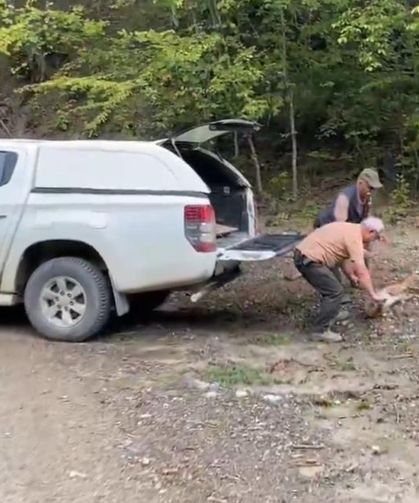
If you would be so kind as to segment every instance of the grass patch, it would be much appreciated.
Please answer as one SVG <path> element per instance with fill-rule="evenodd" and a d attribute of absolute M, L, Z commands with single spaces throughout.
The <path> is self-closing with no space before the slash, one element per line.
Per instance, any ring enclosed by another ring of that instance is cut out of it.
<path fill-rule="evenodd" d="M 404 353 L 408 353 L 413 352 L 412 345 L 411 341 L 403 341 L 401 342 L 396 344 L 396 348 L 399 352 Z"/>
<path fill-rule="evenodd" d="M 295 217 L 300 219 L 304 221 L 314 221 L 314 220 L 318 215 L 321 209 L 321 207 L 317 204 L 306 204 L 305 206 L 298 211 L 296 213 Z"/>
<path fill-rule="evenodd" d="M 359 406 L 362 403 L 368 404 L 365 399 L 361 399 L 358 393 L 351 391 L 337 391 L 335 392 L 331 392 L 324 395 L 318 396 L 314 396 L 311 398 L 311 402 L 314 406 L 325 408 L 329 408 L 342 405 L 349 400 L 357 400 Z"/>
<path fill-rule="evenodd" d="M 329 397 L 323 396 L 319 397 L 314 397 L 312 400 L 312 404 L 315 406 L 325 408 L 330 408 L 334 406 L 334 403 Z"/>
<path fill-rule="evenodd" d="M 268 333 L 266 334 L 262 334 L 254 336 L 254 343 L 272 346 L 281 346 L 290 344 L 292 337 L 290 334 L 286 333 L 280 334 Z"/>
<path fill-rule="evenodd" d="M 233 387 L 239 385 L 269 385 L 278 382 L 273 379 L 272 376 L 265 371 L 250 366 L 235 364 L 231 364 L 227 365 L 211 365 L 208 367 L 206 377 L 213 382 L 217 382 L 224 387 Z"/>
<path fill-rule="evenodd" d="M 337 367 L 339 370 L 344 371 L 356 371 L 357 369 L 352 358 L 350 358 L 347 360 L 338 362 Z"/>
<path fill-rule="evenodd" d="M 363 399 L 361 401 L 357 403 L 356 409 L 361 412 L 364 411 L 370 410 L 371 408 L 371 406 L 367 400 Z"/>
<path fill-rule="evenodd" d="M 286 345 L 290 344 L 291 340 L 291 335 L 289 334 L 270 334 L 266 339 L 266 343 L 267 345 L 278 346 Z"/>
<path fill-rule="evenodd" d="M 354 371 L 358 370 L 357 369 L 352 357 L 351 357 L 346 360 L 342 360 L 338 358 L 336 356 L 332 358 L 331 357 L 330 367 L 343 372 Z"/>

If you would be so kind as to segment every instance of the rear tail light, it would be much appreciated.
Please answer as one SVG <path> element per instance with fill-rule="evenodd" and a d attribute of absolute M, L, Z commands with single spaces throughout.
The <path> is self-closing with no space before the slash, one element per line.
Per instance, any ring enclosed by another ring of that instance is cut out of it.
<path fill-rule="evenodd" d="M 215 213 L 213 207 L 210 205 L 189 205 L 184 208 L 184 221 L 185 235 L 188 240 L 196 251 L 206 253 L 216 251 L 216 228 Z"/>

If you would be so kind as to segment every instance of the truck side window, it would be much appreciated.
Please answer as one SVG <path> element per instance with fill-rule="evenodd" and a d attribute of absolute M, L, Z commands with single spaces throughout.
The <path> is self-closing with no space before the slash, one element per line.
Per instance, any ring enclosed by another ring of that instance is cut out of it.
<path fill-rule="evenodd" d="M 17 161 L 18 157 L 17 153 L 13 152 L 4 151 L 0 151 L 0 187 L 9 183 L 13 174 Z"/>

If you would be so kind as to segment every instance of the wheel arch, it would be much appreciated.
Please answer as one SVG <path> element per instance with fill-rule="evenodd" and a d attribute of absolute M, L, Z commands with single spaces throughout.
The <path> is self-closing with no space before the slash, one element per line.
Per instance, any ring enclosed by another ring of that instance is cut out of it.
<path fill-rule="evenodd" d="M 43 240 L 32 244 L 25 249 L 19 261 L 15 277 L 15 290 L 18 294 L 22 294 L 29 278 L 36 268 L 46 261 L 60 257 L 69 256 L 81 258 L 87 260 L 108 273 L 108 268 L 104 259 L 98 251 L 91 245 L 83 241 L 63 239 L 57 239 L 55 240 Z"/>

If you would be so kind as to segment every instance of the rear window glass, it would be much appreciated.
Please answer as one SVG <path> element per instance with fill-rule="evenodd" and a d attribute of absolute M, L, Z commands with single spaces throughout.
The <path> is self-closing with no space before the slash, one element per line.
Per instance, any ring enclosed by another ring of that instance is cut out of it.
<path fill-rule="evenodd" d="M 14 171 L 17 161 L 18 157 L 17 153 L 14 152 L 0 151 L 0 186 L 6 185 L 10 181 Z"/>

